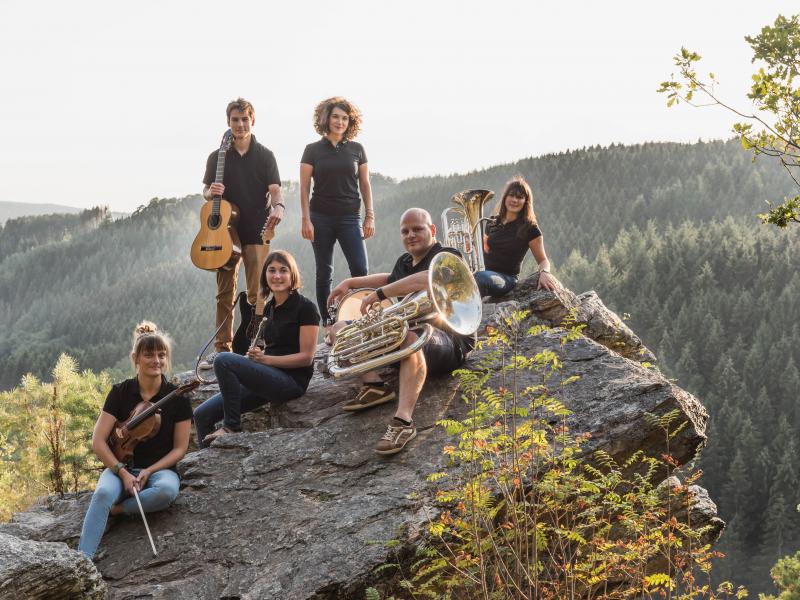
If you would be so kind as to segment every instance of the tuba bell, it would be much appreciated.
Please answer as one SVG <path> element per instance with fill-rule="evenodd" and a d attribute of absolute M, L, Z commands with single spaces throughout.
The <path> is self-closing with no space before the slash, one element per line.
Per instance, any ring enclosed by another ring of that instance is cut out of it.
<path fill-rule="evenodd" d="M 447 208 L 442 212 L 443 234 L 445 244 L 461 251 L 472 272 L 484 270 L 483 245 L 483 233 L 482 222 L 491 220 L 482 216 L 484 205 L 494 197 L 494 192 L 490 190 L 475 189 L 461 191 L 452 196 L 450 202 L 455 205 Z"/>
<path fill-rule="evenodd" d="M 328 357 L 328 372 L 337 378 L 360 374 L 396 362 L 417 351 L 427 342 L 433 332 L 433 325 L 422 321 L 438 319 L 445 327 L 458 334 L 467 335 L 476 332 L 482 317 L 482 301 L 476 282 L 467 264 L 456 255 L 448 252 L 441 252 L 432 259 L 429 269 L 427 289 L 409 294 L 399 302 L 387 307 L 375 303 L 364 316 L 344 327 L 337 333 L 335 342 Z M 418 326 L 422 327 L 417 340 L 408 346 L 401 348 L 410 329 Z"/>

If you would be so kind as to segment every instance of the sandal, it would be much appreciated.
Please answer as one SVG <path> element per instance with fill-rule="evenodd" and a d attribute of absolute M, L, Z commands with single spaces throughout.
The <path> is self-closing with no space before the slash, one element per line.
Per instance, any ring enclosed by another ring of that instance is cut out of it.
<path fill-rule="evenodd" d="M 213 441 L 225 435 L 233 433 L 240 433 L 241 430 L 237 431 L 229 428 L 223 425 L 217 430 L 205 436 L 202 441 L 203 445 L 206 446 L 210 445 Z"/>

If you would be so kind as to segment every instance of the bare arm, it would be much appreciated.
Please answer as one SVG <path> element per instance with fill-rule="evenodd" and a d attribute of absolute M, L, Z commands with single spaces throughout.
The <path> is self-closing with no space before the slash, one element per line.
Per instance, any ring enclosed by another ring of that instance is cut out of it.
<path fill-rule="evenodd" d="M 281 186 L 277 184 L 270 184 L 268 187 L 268 193 L 272 210 L 265 226 L 268 229 L 274 229 L 281 221 L 284 215 L 284 211 L 285 205 L 283 201 Z"/>
<path fill-rule="evenodd" d="M 554 290 L 557 286 L 555 280 L 549 273 L 550 268 L 550 264 L 544 248 L 543 236 L 540 235 L 529 242 L 529 247 L 538 265 L 539 274 L 538 289 L 543 289 Z"/>
<path fill-rule="evenodd" d="M 117 420 L 115 416 L 102 410 L 95 425 L 92 436 L 92 449 L 98 458 L 106 467 L 110 469 L 120 462 L 113 453 L 108 444 L 108 440 L 116 424 Z M 124 467 L 120 469 L 118 476 L 122 479 L 125 488 L 130 495 L 133 488 L 136 484 L 136 478 Z"/>
<path fill-rule="evenodd" d="M 303 238 L 312 241 L 314 240 L 314 230 L 310 218 L 310 198 L 311 180 L 313 173 L 313 166 L 305 163 L 300 163 L 300 191 L 301 213 L 301 234 Z"/>
<path fill-rule="evenodd" d="M 428 271 L 426 270 L 421 272 L 410 275 L 394 282 L 385 284 L 380 286 L 385 296 L 390 297 L 395 297 L 404 296 L 407 294 L 427 289 L 428 275 Z M 361 309 L 362 314 L 365 314 L 371 305 L 380 301 L 376 292 L 372 292 L 362 300 Z"/>
<path fill-rule="evenodd" d="M 333 289 L 327 301 L 329 307 L 342 297 L 349 291 L 353 289 L 366 288 L 375 288 L 383 286 L 387 283 L 390 273 L 382 273 L 350 278 L 344 280 Z"/>
<path fill-rule="evenodd" d="M 299 343 L 300 351 L 297 353 L 279 356 L 265 355 L 261 349 L 257 347 L 248 350 L 247 357 L 259 363 L 279 368 L 297 368 L 310 366 L 313 362 L 319 331 L 319 325 L 304 325 L 299 327 Z"/>
<path fill-rule="evenodd" d="M 365 216 L 363 226 L 363 239 L 370 239 L 375 233 L 375 219 L 373 206 L 372 193 L 369 177 L 368 163 L 360 164 L 358 169 L 359 187 L 365 209 Z"/>

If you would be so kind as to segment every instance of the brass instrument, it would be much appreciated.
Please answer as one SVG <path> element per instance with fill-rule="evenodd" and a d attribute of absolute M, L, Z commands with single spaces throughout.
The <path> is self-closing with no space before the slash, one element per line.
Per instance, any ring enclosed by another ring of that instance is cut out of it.
<path fill-rule="evenodd" d="M 467 335 L 477 330 L 482 317 L 482 301 L 476 282 L 467 264 L 460 257 L 448 252 L 440 252 L 433 259 L 428 270 L 428 289 L 410 294 L 399 302 L 386 307 L 376 303 L 369 309 L 368 313 L 339 331 L 328 358 L 328 371 L 336 378 L 360 374 L 396 362 L 417 351 L 427 342 L 433 332 L 432 324 L 418 322 L 437 318 L 449 329 L 458 334 Z M 417 340 L 404 348 L 400 348 L 407 336 L 409 329 L 421 325 Z"/>
<path fill-rule="evenodd" d="M 443 236 L 445 245 L 458 249 L 463 255 L 472 272 L 484 270 L 483 245 L 483 233 L 482 222 L 492 220 L 483 216 L 483 206 L 494 197 L 494 192 L 489 190 L 476 189 L 463 191 L 453 195 L 450 202 L 455 205 L 447 208 L 442 212 Z"/>

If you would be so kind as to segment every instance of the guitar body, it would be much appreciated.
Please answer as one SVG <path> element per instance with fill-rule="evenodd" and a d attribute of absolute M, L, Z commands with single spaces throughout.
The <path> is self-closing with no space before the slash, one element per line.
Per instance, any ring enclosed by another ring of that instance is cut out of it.
<path fill-rule="evenodd" d="M 193 264 L 198 268 L 211 271 L 229 270 L 235 266 L 241 255 L 241 245 L 235 226 L 238 221 L 239 213 L 236 205 L 223 199 L 207 201 L 201 208 L 200 217 L 200 230 L 192 245 L 190 254 Z"/>

